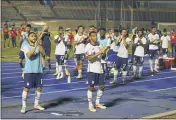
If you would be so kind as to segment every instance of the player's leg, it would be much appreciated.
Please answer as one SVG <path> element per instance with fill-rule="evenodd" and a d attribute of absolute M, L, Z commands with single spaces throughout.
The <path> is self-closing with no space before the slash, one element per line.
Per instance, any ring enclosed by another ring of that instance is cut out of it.
<path fill-rule="evenodd" d="M 19 58 L 18 62 L 22 70 L 22 77 L 24 80 L 24 74 L 23 70 L 24 70 L 23 60 L 25 57 L 23 50 L 22 52 L 21 50 L 19 54 Z"/>
<path fill-rule="evenodd" d="M 154 50 L 149 50 L 149 61 L 150 71 L 153 72 L 154 71 L 153 66 L 154 53 Z"/>
<path fill-rule="evenodd" d="M 14 37 L 14 45 L 17 49 L 16 37 Z"/>
<path fill-rule="evenodd" d="M 110 82 L 110 84 L 116 84 L 117 83 L 117 79 L 119 71 L 118 71 L 120 68 L 121 64 L 121 60 L 117 55 L 117 58 L 115 62 L 115 66 L 114 70 L 113 74 L 114 72 L 114 76 L 113 79 L 114 77 L 113 81 Z"/>
<path fill-rule="evenodd" d="M 26 113 L 26 105 L 28 94 L 29 89 L 32 87 L 32 81 L 33 77 L 32 74 L 28 73 L 25 73 L 24 76 L 24 88 L 22 94 L 22 106 L 21 113 Z"/>
<path fill-rule="evenodd" d="M 10 46 L 10 39 L 8 33 L 7 35 L 7 39 L 6 37 L 7 43 L 8 49 Z"/>
<path fill-rule="evenodd" d="M 121 58 L 122 60 L 121 59 L 122 63 L 122 84 L 125 84 L 126 76 L 127 76 L 128 64 L 128 58 Z"/>
<path fill-rule="evenodd" d="M 137 72 L 136 74 L 137 70 L 137 64 L 139 60 L 139 57 L 138 56 L 134 56 L 133 61 L 133 77 L 132 77 L 134 81 L 137 77 Z"/>
<path fill-rule="evenodd" d="M 142 78 L 143 68 L 144 58 L 142 57 L 140 57 L 139 64 L 139 72 L 138 77 L 141 78 Z"/>
<path fill-rule="evenodd" d="M 156 49 L 154 55 L 155 61 L 155 65 L 154 72 L 160 72 L 158 70 L 159 58 L 159 51 L 157 50 Z"/>
<path fill-rule="evenodd" d="M 35 80 L 34 78 L 35 86 L 34 87 L 36 88 L 35 95 L 35 99 L 33 108 L 37 110 L 42 110 L 46 109 L 42 107 L 39 105 L 40 98 L 41 96 L 42 86 L 42 73 L 36 73 L 34 74 Z"/>
<path fill-rule="evenodd" d="M 46 56 L 46 57 L 48 64 L 49 70 L 51 70 L 51 66 L 50 55 L 51 48 L 50 47 L 45 50 Z"/>
<path fill-rule="evenodd" d="M 8 35 L 4 34 L 4 49 L 6 46 L 7 36 Z"/>
<path fill-rule="evenodd" d="M 94 112 L 96 112 L 96 108 L 95 110 L 92 100 L 92 97 L 93 99 L 92 93 L 94 89 L 94 85 L 95 81 L 94 82 L 96 75 L 95 77 L 95 73 L 88 72 L 88 89 L 87 93 L 88 103 L 88 107 L 89 111 Z"/>
<path fill-rule="evenodd" d="M 82 61 L 83 56 L 84 55 L 81 54 L 77 55 L 77 64 L 78 76 L 75 78 L 82 78 L 82 71 L 83 63 L 83 59 Z"/>
<path fill-rule="evenodd" d="M 64 62 L 64 56 L 60 55 L 56 55 L 56 59 L 58 64 L 57 69 L 58 74 L 56 78 L 56 79 L 60 80 L 59 79 L 63 78 L 64 74 L 63 73 L 62 67 Z"/>
<path fill-rule="evenodd" d="M 11 38 L 12 42 L 12 46 L 14 49 L 14 37 L 13 36 Z"/>
<path fill-rule="evenodd" d="M 104 87 L 105 81 L 105 74 L 103 73 L 101 74 L 97 74 L 97 78 L 96 78 L 98 81 L 99 87 L 97 92 L 96 103 L 96 108 L 106 109 L 106 106 L 102 105 L 100 102 L 101 98 L 103 95 L 104 90 L 105 86 Z"/>

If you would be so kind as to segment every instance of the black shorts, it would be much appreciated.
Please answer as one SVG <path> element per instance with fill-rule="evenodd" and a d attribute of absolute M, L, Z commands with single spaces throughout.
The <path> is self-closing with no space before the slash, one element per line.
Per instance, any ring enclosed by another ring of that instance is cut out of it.
<path fill-rule="evenodd" d="M 96 85 L 104 85 L 105 83 L 105 77 L 104 73 L 99 74 L 97 73 L 88 72 L 88 85 L 92 87 Z"/>
<path fill-rule="evenodd" d="M 84 58 L 84 54 L 76 54 L 76 60 L 78 61 L 82 61 Z"/>
<path fill-rule="evenodd" d="M 56 59 L 58 63 L 58 65 L 63 65 L 64 64 L 65 56 L 63 55 L 56 55 Z"/>
<path fill-rule="evenodd" d="M 23 51 L 20 51 L 19 55 L 19 59 L 24 59 L 25 57 L 25 55 Z"/>
<path fill-rule="evenodd" d="M 133 65 L 141 65 L 139 66 L 143 65 L 144 59 L 143 57 L 137 56 L 135 55 L 133 59 Z"/>
<path fill-rule="evenodd" d="M 24 76 L 24 87 L 29 89 L 32 88 L 42 88 L 42 73 L 25 73 Z"/>

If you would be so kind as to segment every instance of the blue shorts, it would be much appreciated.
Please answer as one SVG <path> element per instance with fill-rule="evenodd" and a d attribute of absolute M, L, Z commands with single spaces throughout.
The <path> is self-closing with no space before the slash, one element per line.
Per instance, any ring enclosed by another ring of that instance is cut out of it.
<path fill-rule="evenodd" d="M 32 88 L 42 88 L 42 73 L 25 73 L 24 76 L 24 87 L 29 89 Z"/>
<path fill-rule="evenodd" d="M 149 55 L 150 59 L 158 58 L 159 56 L 159 50 L 158 49 L 156 50 L 149 50 Z"/>
<path fill-rule="evenodd" d="M 25 55 L 23 51 L 20 51 L 19 55 L 19 59 L 24 59 L 25 57 Z"/>
<path fill-rule="evenodd" d="M 168 49 L 166 48 L 162 48 L 162 52 L 163 54 L 167 54 L 168 53 Z"/>
<path fill-rule="evenodd" d="M 50 57 L 51 49 L 49 48 L 44 48 L 43 46 L 43 48 L 45 52 L 46 56 Z"/>
<path fill-rule="evenodd" d="M 82 61 L 84 58 L 84 54 L 76 54 L 76 60 L 78 61 Z"/>
<path fill-rule="evenodd" d="M 58 65 L 63 65 L 64 64 L 65 56 L 63 55 L 56 55 L 56 60 L 58 63 Z"/>
<path fill-rule="evenodd" d="M 9 39 L 9 34 L 4 34 L 4 40 Z"/>
<path fill-rule="evenodd" d="M 107 53 L 107 56 L 110 56 L 115 54 L 116 56 L 117 54 L 118 53 L 110 49 Z"/>
<path fill-rule="evenodd" d="M 87 73 L 88 75 L 88 85 L 92 87 L 96 85 L 104 85 L 105 83 L 105 77 L 104 73 L 101 74 L 89 72 Z"/>
<path fill-rule="evenodd" d="M 140 57 L 135 55 L 133 59 L 133 65 L 135 65 L 140 64 L 138 65 L 142 66 L 144 61 L 143 57 Z"/>
<path fill-rule="evenodd" d="M 118 69 L 122 68 L 125 72 L 127 70 L 128 64 L 128 58 L 122 58 L 118 56 L 117 57 L 115 64 L 116 62 L 116 68 Z"/>

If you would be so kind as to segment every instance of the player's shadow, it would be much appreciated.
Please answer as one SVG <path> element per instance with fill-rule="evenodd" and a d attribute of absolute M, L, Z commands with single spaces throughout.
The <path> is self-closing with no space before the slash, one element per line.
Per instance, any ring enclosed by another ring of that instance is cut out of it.
<path fill-rule="evenodd" d="M 106 107 L 112 107 L 116 105 L 118 105 L 122 103 L 130 101 L 141 102 L 149 102 L 146 100 L 141 100 L 135 99 L 121 98 L 118 98 L 114 99 L 110 101 L 105 104 Z"/>
<path fill-rule="evenodd" d="M 49 100 L 47 105 L 46 103 L 43 107 L 46 109 L 47 109 L 59 106 L 60 105 L 70 102 L 74 101 L 78 98 L 69 97 L 65 97 L 63 98 L 58 98 L 50 101 Z"/>

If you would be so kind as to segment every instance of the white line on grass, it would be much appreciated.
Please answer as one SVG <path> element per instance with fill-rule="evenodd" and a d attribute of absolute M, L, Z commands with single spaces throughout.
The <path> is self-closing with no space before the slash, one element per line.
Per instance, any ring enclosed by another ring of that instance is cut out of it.
<path fill-rule="evenodd" d="M 83 87 L 85 88 L 79 88 L 67 90 L 54 91 L 42 93 L 40 94 L 51 94 L 55 93 L 66 92 L 78 90 L 87 89 L 87 87 Z M 156 81 L 163 79 L 174 78 L 176 78 L 176 76 L 172 76 L 174 77 L 169 77 L 154 79 L 147 80 L 139 81 L 131 82 L 131 84 L 136 83 L 143 82 Z M 3 97 L 0 99 L 8 99 L 22 97 L 20 96 L 14 96 L 10 97 Z M 32 96 L 36 94 L 34 94 L 30 94 L 27 96 Z M 110 85 L 104 85 L 107 87 L 108 86 L 112 86 Z M 160 90 L 159 88 L 158 90 Z M 175 87 L 174 86 L 174 88 L 175 88 Z M 168 89 L 168 88 L 167 87 L 167 89 Z M 155 91 L 156 91 L 156 90 L 155 89 Z"/>

